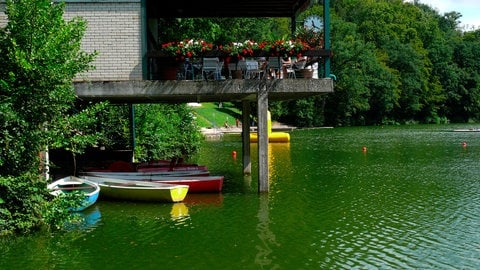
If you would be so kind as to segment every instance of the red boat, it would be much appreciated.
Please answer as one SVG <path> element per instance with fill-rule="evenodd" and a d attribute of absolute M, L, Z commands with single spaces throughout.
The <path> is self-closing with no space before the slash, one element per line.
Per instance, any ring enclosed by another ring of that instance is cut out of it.
<path fill-rule="evenodd" d="M 187 171 L 204 170 L 208 170 L 206 166 L 202 165 L 188 164 L 183 164 L 181 165 L 177 165 L 173 167 L 167 166 L 137 166 L 137 171 L 140 172 L 147 172 L 166 171 Z"/>
<path fill-rule="evenodd" d="M 104 167 L 95 167 L 85 168 L 86 171 L 93 171 L 116 172 L 145 172 L 168 171 L 180 171 L 203 170 L 208 170 L 207 166 L 203 165 L 194 164 L 188 163 L 179 163 L 167 161 L 163 161 L 145 162 L 136 164 L 128 162 L 122 161 L 116 161 Z"/>
<path fill-rule="evenodd" d="M 198 176 L 210 176 L 210 172 L 205 170 L 186 170 L 184 171 L 155 171 L 133 172 L 127 172 L 105 171 L 88 171 L 80 173 L 84 175 L 96 176 L 114 178 L 131 178 L 131 180 L 136 180 L 133 178 L 148 178 L 154 176 L 164 176 L 175 177 Z"/>
<path fill-rule="evenodd" d="M 157 180 L 154 176 L 150 181 L 160 183 L 176 184 L 187 185 L 189 186 L 189 193 L 198 193 L 217 192 L 221 192 L 224 180 L 224 176 L 199 176 L 197 177 L 159 177 Z"/>
<path fill-rule="evenodd" d="M 207 166 L 189 163 L 183 163 L 183 161 L 175 159 L 170 160 L 172 161 L 165 160 L 161 160 L 139 163 L 136 167 L 137 171 L 174 171 L 195 170 L 208 170 Z"/>

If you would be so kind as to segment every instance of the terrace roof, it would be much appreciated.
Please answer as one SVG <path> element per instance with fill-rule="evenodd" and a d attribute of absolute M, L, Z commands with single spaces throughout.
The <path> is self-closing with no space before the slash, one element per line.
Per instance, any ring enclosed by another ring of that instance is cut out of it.
<path fill-rule="evenodd" d="M 182 0 L 168 1 L 148 0 L 147 3 L 149 17 L 168 18 L 214 17 L 295 17 L 301 12 L 308 8 L 312 4 L 312 0 L 238 0 L 234 1 L 224 0 L 214 0 L 192 1 Z"/>

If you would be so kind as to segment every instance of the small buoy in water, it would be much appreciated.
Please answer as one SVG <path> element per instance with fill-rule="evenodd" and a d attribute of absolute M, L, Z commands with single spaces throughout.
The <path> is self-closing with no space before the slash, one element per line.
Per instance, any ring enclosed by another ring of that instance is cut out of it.
<path fill-rule="evenodd" d="M 366 152 L 367 151 L 367 147 L 365 146 L 363 146 L 362 149 L 363 152 Z"/>
<path fill-rule="evenodd" d="M 232 151 L 232 158 L 236 159 L 237 153 L 236 151 Z"/>
<path fill-rule="evenodd" d="M 463 147 L 467 147 L 467 143 L 465 142 L 463 142 L 462 145 Z"/>

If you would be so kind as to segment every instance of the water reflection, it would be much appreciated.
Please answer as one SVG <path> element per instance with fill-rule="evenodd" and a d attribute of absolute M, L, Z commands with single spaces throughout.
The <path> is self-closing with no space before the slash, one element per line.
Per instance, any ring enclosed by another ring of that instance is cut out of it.
<path fill-rule="evenodd" d="M 181 224 L 183 225 L 189 218 L 190 220 L 190 216 L 188 212 L 188 207 L 182 202 L 178 202 L 180 203 L 174 203 L 170 212 L 171 220 L 177 222 L 177 225 Z"/>
<path fill-rule="evenodd" d="M 141 227 L 157 226 L 159 227 L 173 225 L 180 225 L 184 226 L 190 219 L 189 208 L 185 202 L 169 203 L 159 203 L 115 201 L 102 201 L 97 205 L 102 211 L 103 215 L 103 219 L 121 223 L 126 225 L 125 232 L 128 233 L 129 229 L 127 225 Z M 122 233 L 120 227 L 117 227 L 117 232 Z"/>
<path fill-rule="evenodd" d="M 270 143 L 268 149 L 269 171 L 269 186 L 270 191 L 275 191 L 274 193 L 280 191 L 277 184 L 280 179 L 291 179 L 293 169 L 292 168 L 290 149 L 290 143 Z"/>
<path fill-rule="evenodd" d="M 102 216 L 98 206 L 93 206 L 81 212 L 77 212 L 73 214 L 77 216 L 75 222 L 72 222 L 66 225 L 67 230 L 82 230 L 95 229 L 98 225 L 101 220 Z"/>
<path fill-rule="evenodd" d="M 244 175 L 244 190 L 247 191 L 251 189 L 252 181 L 252 175 L 250 174 L 246 175 Z"/>
<path fill-rule="evenodd" d="M 270 227 L 269 212 L 269 198 L 267 194 L 261 194 L 259 199 L 258 222 L 256 228 L 260 242 L 261 243 L 255 246 L 257 251 L 255 259 L 255 263 L 263 268 L 265 268 L 267 265 L 269 269 L 275 269 L 280 268 L 280 264 L 279 266 L 278 263 L 271 264 L 274 260 L 273 251 L 271 246 L 273 245 L 280 246 L 276 241 L 275 234 L 271 231 Z"/>
<path fill-rule="evenodd" d="M 183 203 L 184 203 L 191 206 L 197 205 L 218 206 L 222 206 L 224 198 L 224 195 L 221 193 L 193 193 L 191 194 L 187 194 L 187 195 L 183 201 Z"/>
<path fill-rule="evenodd" d="M 290 143 L 270 143 L 268 149 L 269 173 L 271 182 L 273 177 L 274 178 L 281 176 L 285 176 L 285 172 L 290 173 L 292 169 L 290 150 Z"/>

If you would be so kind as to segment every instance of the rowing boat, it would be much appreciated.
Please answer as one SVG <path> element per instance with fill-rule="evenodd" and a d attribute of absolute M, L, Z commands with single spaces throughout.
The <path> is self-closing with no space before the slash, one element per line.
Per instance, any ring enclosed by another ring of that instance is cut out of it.
<path fill-rule="evenodd" d="M 189 193 L 200 193 L 217 192 L 221 192 L 224 180 L 224 176 L 177 176 L 155 175 L 150 175 L 146 174 L 142 175 L 136 175 L 130 174 L 120 173 L 115 175 L 111 174 L 108 176 L 90 175 L 93 177 L 107 177 L 120 180 L 129 181 L 141 181 L 161 183 L 181 185 L 189 185 Z"/>
<path fill-rule="evenodd" d="M 153 177 L 147 181 L 150 181 L 159 183 L 180 184 L 184 184 L 189 186 L 189 192 L 194 193 L 221 192 L 223 185 L 224 180 L 224 176 L 197 176 L 175 177 L 170 177 Z"/>
<path fill-rule="evenodd" d="M 144 172 L 157 171 L 180 171 L 201 170 L 208 170 L 208 166 L 190 163 L 178 163 L 177 160 L 168 161 L 166 160 L 156 160 L 158 161 L 153 161 L 140 163 L 136 165 L 136 170 L 140 172 L 140 171 Z"/>
<path fill-rule="evenodd" d="M 73 176 L 69 176 L 57 180 L 47 185 L 47 187 L 52 195 L 57 196 L 64 194 L 75 192 L 81 192 L 84 196 L 84 200 L 80 206 L 70 210 L 76 212 L 84 210 L 95 203 L 99 196 L 100 188 L 98 184 L 94 182 L 83 179 Z"/>
<path fill-rule="evenodd" d="M 82 172 L 81 175 L 96 176 L 111 178 L 119 178 L 135 176 L 135 177 L 146 178 L 153 176 L 163 176 L 176 177 L 205 176 L 209 176 L 210 172 L 207 170 L 191 170 L 189 171 L 150 171 L 140 172 L 142 171 L 134 172 L 116 172 L 94 171 L 90 171 Z"/>
<path fill-rule="evenodd" d="M 82 176 L 82 178 L 96 183 L 100 186 L 101 190 L 100 194 L 100 198 L 105 198 L 121 200 L 144 201 L 169 202 L 180 202 L 185 198 L 189 189 L 189 185 L 181 185 L 161 183 L 142 181 L 123 180 L 112 178 L 89 176 Z"/>

